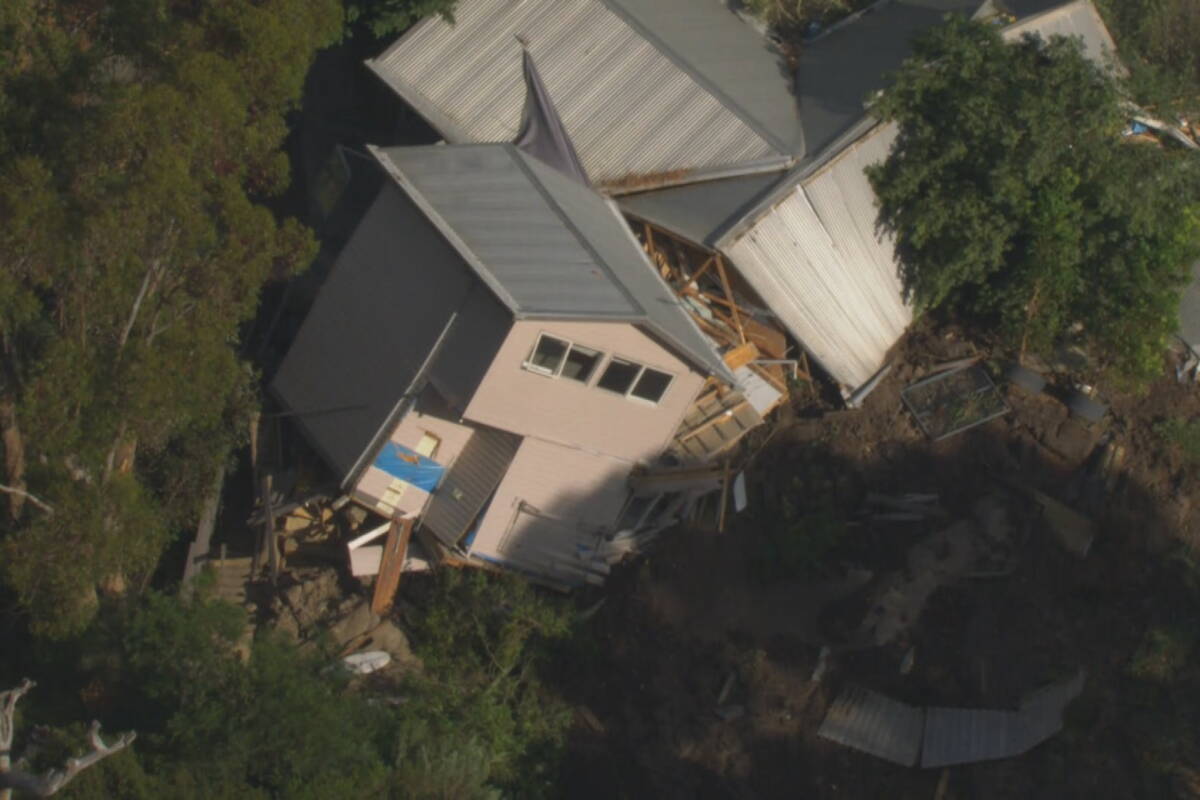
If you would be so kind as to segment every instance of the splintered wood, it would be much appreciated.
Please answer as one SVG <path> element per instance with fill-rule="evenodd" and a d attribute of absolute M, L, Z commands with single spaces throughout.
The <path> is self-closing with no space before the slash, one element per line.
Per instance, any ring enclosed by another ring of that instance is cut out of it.
<path fill-rule="evenodd" d="M 707 461 L 730 449 L 750 430 L 758 426 L 773 409 L 786 401 L 790 392 L 789 376 L 797 380 L 812 381 L 804 355 L 789 359 L 787 340 L 781 329 L 759 318 L 765 312 L 748 310 L 763 304 L 751 298 L 743 305 L 740 294 L 753 295 L 719 253 L 700 248 L 650 224 L 638 221 L 633 226 L 640 236 L 647 255 L 665 281 L 670 285 L 698 327 L 716 346 L 737 382 L 733 387 L 715 379 L 710 380 L 682 421 L 671 450 L 685 462 Z"/>

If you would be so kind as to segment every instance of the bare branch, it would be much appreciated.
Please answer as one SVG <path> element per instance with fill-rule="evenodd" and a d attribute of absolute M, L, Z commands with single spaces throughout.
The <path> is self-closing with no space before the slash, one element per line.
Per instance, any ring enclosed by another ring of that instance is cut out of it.
<path fill-rule="evenodd" d="M 137 734 L 132 731 L 121 735 L 111 744 L 106 744 L 100 735 L 100 722 L 93 721 L 89 730 L 88 740 L 91 750 L 82 756 L 68 759 L 62 768 L 40 775 L 17 769 L 11 769 L 11 750 L 16 702 L 36 685 L 26 678 L 18 687 L 0 694 L 0 798 L 8 798 L 13 788 L 40 797 L 48 797 L 57 793 L 82 771 L 125 748 L 135 740 Z"/>
<path fill-rule="evenodd" d="M 41 500 L 31 493 L 23 489 L 4 484 L 0 484 L 0 492 L 25 498 L 49 514 L 55 513 L 53 507 Z"/>

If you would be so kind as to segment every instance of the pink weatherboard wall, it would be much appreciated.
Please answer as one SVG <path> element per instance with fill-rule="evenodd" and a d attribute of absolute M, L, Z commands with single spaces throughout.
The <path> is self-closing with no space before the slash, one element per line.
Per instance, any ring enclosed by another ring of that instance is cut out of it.
<path fill-rule="evenodd" d="M 702 375 L 630 323 L 520 321 L 515 323 L 465 412 L 464 418 L 516 433 L 633 462 L 652 459 L 664 450 L 705 380 Z M 542 331 L 603 353 L 604 358 L 586 385 L 569 379 L 548 377 L 522 368 Z M 661 401 L 656 406 L 599 389 L 595 384 L 609 358 L 616 356 L 670 373 L 675 377 Z"/>

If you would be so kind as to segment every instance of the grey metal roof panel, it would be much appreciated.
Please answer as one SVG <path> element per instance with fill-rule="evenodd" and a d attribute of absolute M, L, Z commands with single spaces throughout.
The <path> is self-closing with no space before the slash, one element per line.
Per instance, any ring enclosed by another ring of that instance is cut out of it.
<path fill-rule="evenodd" d="M 592 203 L 580 203 L 566 215 L 530 172 L 525 158 L 511 144 L 381 148 L 375 152 L 405 187 L 517 316 L 531 314 L 623 318 L 640 317 L 641 308 L 612 276 L 611 263 L 638 256 L 624 247 L 621 230 L 610 219 L 604 200 L 576 182 L 580 194 L 587 194 Z M 582 236 L 576 224 L 586 225 L 588 234 Z"/>
<path fill-rule="evenodd" d="M 732 375 L 667 285 L 661 280 L 614 205 L 590 188 L 506 143 L 372 149 L 381 162 L 494 292 L 518 317 L 625 321 L 646 326 L 700 368 L 732 382 Z"/>
<path fill-rule="evenodd" d="M 911 706 L 867 689 L 852 687 L 842 692 L 834 701 L 818 731 L 819 736 L 903 766 L 914 766 L 917 762 L 922 742 L 925 713 L 924 709 Z"/>
<path fill-rule="evenodd" d="M 946 14 L 954 12 L 970 14 L 980 5 L 981 0 L 896 0 L 880 3 L 801 48 L 795 81 L 808 157 L 816 157 L 864 115 L 869 95 L 887 85 L 890 76 L 912 52 L 912 39 L 918 33 L 942 22 Z"/>
<path fill-rule="evenodd" d="M 982 709 L 930 707 L 926 711 L 926 722 L 922 746 L 921 767 L 932 768 L 1004 758 L 1023 751 L 1013 747 L 1013 741 L 1018 738 L 1021 722 L 1019 715 L 1012 711 Z"/>
<path fill-rule="evenodd" d="M 680 298 L 661 277 L 628 227 L 615 203 L 602 197 L 551 167 L 521 153 L 523 160 L 566 216 L 572 220 L 577 230 L 591 242 L 593 247 L 605 260 L 612 276 L 639 305 L 642 315 L 638 321 L 676 351 L 710 374 L 719 376 L 732 383 L 734 378 L 708 338 L 702 334 Z"/>
<path fill-rule="evenodd" d="M 612 187 L 662 185 L 685 182 L 697 176 L 787 166 L 793 155 L 770 141 L 740 108 L 731 108 L 679 60 L 644 37 L 627 19 L 600 0 L 461 0 L 455 8 L 455 24 L 433 16 L 419 23 L 367 65 L 452 142 L 511 141 L 518 131 L 526 90 L 517 35 L 524 39 L 588 174 L 598 184 Z M 727 25 L 743 25 L 735 17 Z"/>
<path fill-rule="evenodd" d="M 804 155 L 805 144 L 799 109 L 784 57 L 771 41 L 745 22 L 719 0 L 605 0 L 666 53 L 681 64 L 729 108 L 733 109 L 778 149 L 800 157 Z"/>
<path fill-rule="evenodd" d="M 772 172 L 702 182 L 621 196 L 617 203 L 626 213 L 652 223 L 699 244 L 714 247 L 718 235 L 730 220 L 741 218 L 755 205 L 757 201 L 785 178 L 786 173 Z"/>
<path fill-rule="evenodd" d="M 450 316 L 478 280 L 398 187 L 385 184 L 339 256 L 271 384 L 271 391 L 341 479 L 345 479 L 388 421 Z M 420 283 L 395 257 L 400 254 L 439 274 L 439 280 Z M 407 310 L 398 320 L 397 309 Z"/>

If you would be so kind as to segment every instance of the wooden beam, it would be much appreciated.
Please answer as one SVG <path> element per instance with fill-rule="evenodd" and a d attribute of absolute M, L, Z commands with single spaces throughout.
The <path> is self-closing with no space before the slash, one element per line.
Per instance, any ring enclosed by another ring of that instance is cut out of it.
<path fill-rule="evenodd" d="M 704 262 L 696 273 L 690 277 L 689 281 L 697 282 L 715 263 L 717 255 L 714 253 Z"/>
<path fill-rule="evenodd" d="M 718 516 L 717 532 L 724 533 L 730 490 L 730 470 L 728 461 L 726 461 L 723 468 L 723 473 Z"/>
<path fill-rule="evenodd" d="M 400 580 L 415 520 L 411 517 L 401 518 L 397 517 L 393 519 L 381 558 L 380 571 L 376 578 L 371 609 L 375 614 L 383 615 L 391 608 Z"/>
<path fill-rule="evenodd" d="M 732 304 L 733 293 L 729 282 L 722 258 L 719 253 L 714 256 L 719 277 L 724 291 Z M 746 340 L 745 332 L 742 326 L 736 305 L 731 305 L 731 311 L 734 323 L 743 344 Z"/>
<path fill-rule="evenodd" d="M 265 516 L 263 523 L 263 544 L 267 551 L 268 564 L 272 583 L 277 581 L 281 567 L 281 555 L 279 551 L 278 537 L 275 532 L 275 517 L 272 500 L 273 490 L 273 481 L 272 476 L 269 472 L 263 479 L 263 505 Z"/>

